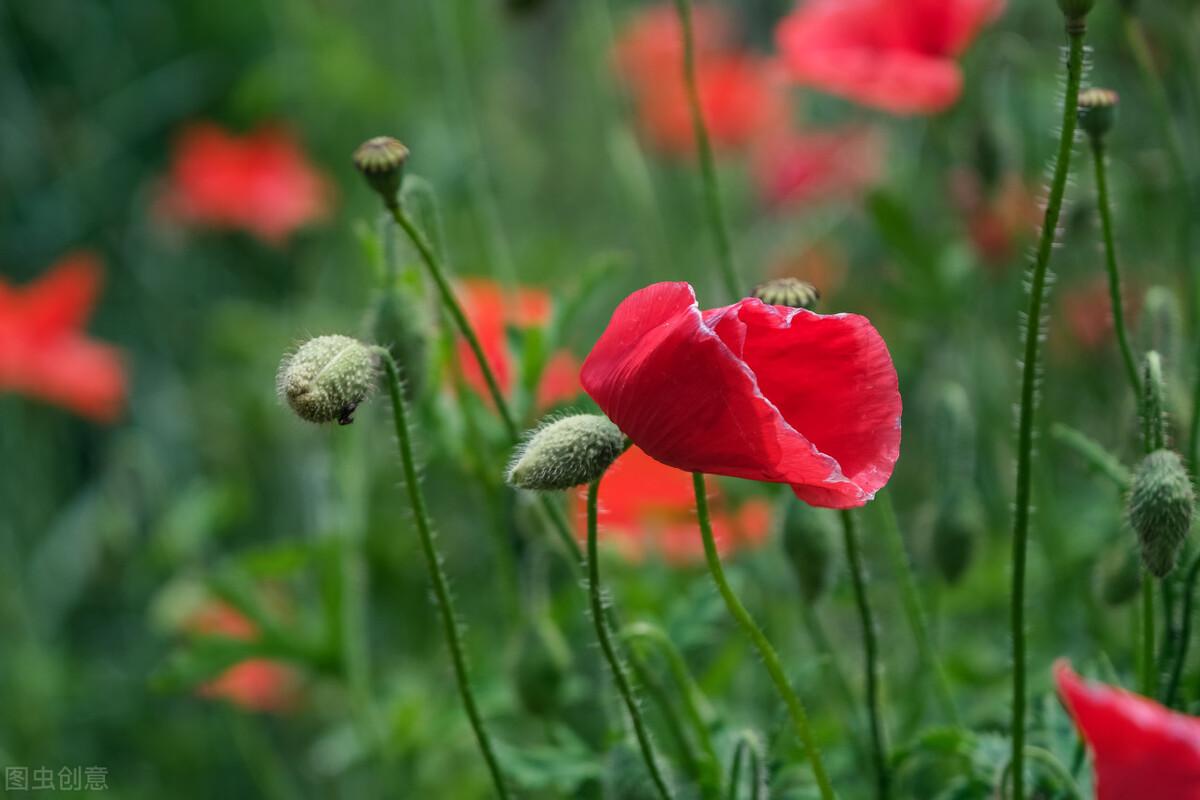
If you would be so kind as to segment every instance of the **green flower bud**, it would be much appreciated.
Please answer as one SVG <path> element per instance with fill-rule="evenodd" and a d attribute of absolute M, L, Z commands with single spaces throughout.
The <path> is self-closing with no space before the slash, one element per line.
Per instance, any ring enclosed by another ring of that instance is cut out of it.
<path fill-rule="evenodd" d="M 1111 128 L 1115 120 L 1118 95 L 1115 91 L 1101 88 L 1090 88 L 1080 93 L 1078 100 L 1078 110 L 1079 122 L 1084 131 L 1094 138 L 1102 138 Z"/>
<path fill-rule="evenodd" d="M 982 535 L 983 525 L 983 515 L 979 503 L 972 497 L 956 499 L 943 505 L 938 514 L 934 525 L 932 539 L 932 557 L 934 565 L 947 583 L 954 584 L 958 582 L 969 567 L 977 542 Z"/>
<path fill-rule="evenodd" d="M 562 490 L 589 483 L 599 478 L 624 450 L 624 434 L 605 416 L 580 414 L 556 419 L 538 427 L 518 449 L 508 469 L 507 482 L 517 488 L 540 491 Z"/>
<path fill-rule="evenodd" d="M 337 422 L 344 425 L 351 423 L 354 410 L 368 398 L 376 383 L 377 358 L 371 347 L 353 338 L 337 334 L 311 339 L 281 361 L 276 380 L 277 391 L 300 418 L 315 423 Z"/>
<path fill-rule="evenodd" d="M 535 622 L 527 627 L 522 636 L 515 667 L 515 679 L 517 694 L 523 708 L 531 714 L 541 717 L 553 717 L 562 706 L 564 685 L 567 679 L 570 663 L 570 653 L 562 635 L 547 617 Z"/>
<path fill-rule="evenodd" d="M 1133 600 L 1139 593 L 1141 582 L 1139 558 L 1135 549 L 1126 541 L 1120 541 L 1100 557 L 1096 564 L 1095 577 L 1097 593 L 1102 602 L 1113 607 L 1121 606 Z"/>
<path fill-rule="evenodd" d="M 801 502 L 789 499 L 784 516 L 782 536 L 784 549 L 800 587 L 805 603 L 814 603 L 831 588 L 833 581 L 833 570 L 835 554 L 835 525 L 827 513 Z"/>
<path fill-rule="evenodd" d="M 1094 0 L 1058 0 L 1058 4 L 1063 14 L 1067 19 L 1069 23 L 1082 23 L 1094 5 Z"/>
<path fill-rule="evenodd" d="M 1128 499 L 1128 519 L 1138 538 L 1143 566 L 1154 576 L 1163 578 L 1173 570 L 1190 526 L 1194 504 L 1194 493 L 1190 479 L 1179 455 L 1173 451 L 1161 449 L 1147 455 L 1137 467 Z"/>
<path fill-rule="evenodd" d="M 368 140 L 359 146 L 355 151 L 352 159 L 355 166 L 363 175 L 369 184 L 383 199 L 387 208 L 394 208 L 397 203 L 397 197 L 403 178 L 404 168 L 409 156 L 409 149 L 394 137 L 380 136 Z"/>
<path fill-rule="evenodd" d="M 1157 352 L 1151 351 L 1145 354 L 1142 373 L 1143 385 L 1143 395 L 1141 408 L 1143 428 L 1143 438 L 1147 450 L 1158 450 L 1165 447 L 1167 440 L 1166 436 L 1167 424 L 1165 404 L 1165 396 L 1166 390 L 1161 358 Z"/>
<path fill-rule="evenodd" d="M 784 277 L 767 281 L 755 287 L 752 296 L 770 305 L 785 306 L 810 310 L 814 309 L 820 300 L 820 292 L 812 284 L 793 277 Z"/>

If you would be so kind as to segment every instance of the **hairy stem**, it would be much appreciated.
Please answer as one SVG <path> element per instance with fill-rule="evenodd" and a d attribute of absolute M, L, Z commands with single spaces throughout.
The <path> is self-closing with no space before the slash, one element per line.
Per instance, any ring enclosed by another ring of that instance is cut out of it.
<path fill-rule="evenodd" d="M 1025 723 L 1027 700 L 1026 675 L 1025 603 L 1026 564 L 1032 493 L 1033 438 L 1037 396 L 1036 388 L 1041 339 L 1040 330 L 1047 279 L 1047 272 L 1063 202 L 1077 122 L 1078 96 L 1081 83 L 1086 25 L 1083 19 L 1071 19 L 1067 24 L 1069 47 L 1067 63 L 1067 85 L 1063 103 L 1060 139 L 1048 201 L 1031 277 L 1023 356 L 1022 383 L 1019 404 L 1015 509 L 1012 545 L 1011 634 L 1013 645 L 1013 663 L 1011 728 L 1012 744 L 1013 798 L 1024 800 Z"/>
<path fill-rule="evenodd" d="M 698 519 L 708 566 L 714 581 L 729 611 L 759 652 L 771 679 L 788 710 L 795 733 L 805 748 L 823 800 L 833 800 L 835 796 L 806 714 L 801 702 L 789 683 L 780 660 L 772 645 L 731 588 L 725 575 L 713 536 L 703 473 L 693 473 L 693 480 Z"/>

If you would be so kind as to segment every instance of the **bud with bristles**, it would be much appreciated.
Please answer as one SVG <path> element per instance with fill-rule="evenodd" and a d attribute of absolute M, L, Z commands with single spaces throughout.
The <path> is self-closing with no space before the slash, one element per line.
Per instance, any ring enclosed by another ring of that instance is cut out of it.
<path fill-rule="evenodd" d="M 1159 450 L 1166 446 L 1166 437 L 1165 384 L 1160 356 L 1156 351 L 1149 351 L 1143 360 L 1143 394 L 1141 410 L 1142 416 L 1144 445 L 1147 451 Z"/>
<path fill-rule="evenodd" d="M 377 357 L 371 347 L 354 338 L 338 335 L 330 335 L 311 339 L 281 360 L 276 381 L 278 393 L 300 418 L 315 423 L 337 422 L 344 425 L 351 423 L 354 410 L 368 398 L 376 383 Z"/>
<path fill-rule="evenodd" d="M 820 299 L 820 293 L 812 284 L 793 277 L 785 277 L 767 281 L 755 287 L 752 296 L 770 305 L 784 306 L 814 310 Z"/>
<path fill-rule="evenodd" d="M 831 588 L 833 576 L 835 525 L 824 511 L 790 499 L 784 515 L 782 535 L 784 549 L 800 587 L 802 596 L 807 603 L 814 603 Z"/>
<path fill-rule="evenodd" d="M 409 154 L 408 148 L 397 139 L 385 136 L 379 136 L 368 140 L 359 146 L 353 154 L 353 163 L 366 179 L 368 183 L 383 199 L 388 209 L 396 207 L 398 194 L 403 178 L 404 170 Z"/>
<path fill-rule="evenodd" d="M 515 454 L 507 473 L 507 482 L 517 488 L 540 491 L 563 490 L 589 483 L 601 477 L 624 449 L 624 434 L 605 416 L 580 414 L 561 418 L 542 425 L 532 433 Z"/>
<path fill-rule="evenodd" d="M 1138 538 L 1143 566 L 1154 576 L 1163 578 L 1173 570 L 1190 526 L 1194 505 L 1194 493 L 1190 479 L 1179 455 L 1173 451 L 1161 449 L 1148 454 L 1137 467 L 1128 499 L 1128 519 Z"/>
<path fill-rule="evenodd" d="M 1080 93 L 1078 100 L 1078 111 L 1080 127 L 1090 136 L 1096 139 L 1102 138 L 1111 128 L 1115 120 L 1118 95 L 1115 91 L 1102 88 L 1090 88 Z"/>

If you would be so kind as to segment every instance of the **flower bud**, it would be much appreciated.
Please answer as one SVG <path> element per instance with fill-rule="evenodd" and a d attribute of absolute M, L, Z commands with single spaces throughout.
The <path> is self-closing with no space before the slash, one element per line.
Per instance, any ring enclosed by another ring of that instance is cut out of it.
<path fill-rule="evenodd" d="M 834 544 L 835 531 L 832 521 L 827 514 L 804 503 L 788 499 L 784 516 L 782 536 L 784 549 L 800 587 L 802 596 L 807 603 L 814 603 L 831 588 L 833 582 Z"/>
<path fill-rule="evenodd" d="M 933 563 L 947 583 L 954 584 L 959 581 L 969 566 L 978 540 L 982 534 L 983 522 L 981 509 L 973 496 L 957 498 L 943 505 L 938 514 L 934 525 L 932 539 L 932 555 Z"/>
<path fill-rule="evenodd" d="M 1190 526 L 1194 504 L 1194 494 L 1190 479 L 1179 455 L 1173 451 L 1161 449 L 1148 454 L 1137 467 L 1128 499 L 1128 519 L 1138 538 L 1143 566 L 1154 576 L 1163 578 L 1173 570 Z"/>
<path fill-rule="evenodd" d="M 580 414 L 561 418 L 544 424 L 534 431 L 518 450 L 509 466 L 507 477 L 508 483 L 517 488 L 540 491 L 562 490 L 589 483 L 599 478 L 624 450 L 624 434 L 605 416 Z"/>
<path fill-rule="evenodd" d="M 363 175 L 369 184 L 383 199 L 387 208 L 394 208 L 397 203 L 397 196 L 402 182 L 404 170 L 409 154 L 408 148 L 394 137 L 380 136 L 368 140 L 360 145 L 355 151 L 352 159 L 355 166 Z"/>
<path fill-rule="evenodd" d="M 1111 607 L 1121 606 L 1131 601 L 1137 596 L 1140 589 L 1141 579 L 1137 551 L 1126 541 L 1122 540 L 1100 557 L 1096 564 L 1095 571 L 1096 590 L 1101 601 Z"/>
<path fill-rule="evenodd" d="M 770 305 L 785 306 L 810 310 L 814 309 L 820 300 L 820 294 L 814 285 L 793 277 L 784 277 L 767 281 L 756 286 L 753 291 L 752 296 Z"/>
<path fill-rule="evenodd" d="M 1141 408 L 1144 441 L 1147 451 L 1165 448 L 1167 424 L 1165 402 L 1165 382 L 1163 374 L 1161 358 L 1157 352 L 1150 351 L 1145 354 L 1142 373 L 1143 385 L 1143 395 Z"/>
<path fill-rule="evenodd" d="M 365 401 L 375 387 L 377 360 L 372 348 L 356 339 L 339 334 L 311 339 L 281 361 L 276 380 L 278 392 L 298 416 L 307 421 L 318 423 L 337 422 L 344 425 L 352 422 L 352 415 L 358 405 Z"/>
<path fill-rule="evenodd" d="M 1080 93 L 1078 100 L 1078 112 L 1080 125 L 1087 134 L 1096 139 L 1102 138 L 1111 128 L 1115 120 L 1118 95 L 1115 91 L 1101 88 L 1090 88 Z"/>
<path fill-rule="evenodd" d="M 1063 14 L 1069 22 L 1082 22 L 1091 10 L 1094 4 L 1094 0 L 1058 0 L 1058 4 Z"/>

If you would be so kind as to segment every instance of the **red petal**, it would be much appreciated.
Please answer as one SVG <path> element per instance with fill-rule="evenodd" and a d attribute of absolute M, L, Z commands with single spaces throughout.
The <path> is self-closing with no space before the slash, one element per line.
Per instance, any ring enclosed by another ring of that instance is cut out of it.
<path fill-rule="evenodd" d="M 1171 798 L 1175 800 L 1200 800 L 1200 719 L 1173 712 L 1152 701 L 1117 688 L 1083 682 L 1064 660 L 1054 666 L 1055 679 L 1064 702 L 1094 752 L 1097 800 L 1129 800 L 1133 798 Z"/>
<path fill-rule="evenodd" d="M 89 317 L 100 286 L 102 268 L 96 256 L 86 252 L 78 252 L 62 258 L 35 282 L 27 287 L 17 300 L 27 335 L 34 337 L 51 337 L 80 328 Z"/>

